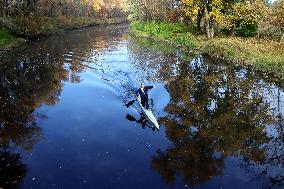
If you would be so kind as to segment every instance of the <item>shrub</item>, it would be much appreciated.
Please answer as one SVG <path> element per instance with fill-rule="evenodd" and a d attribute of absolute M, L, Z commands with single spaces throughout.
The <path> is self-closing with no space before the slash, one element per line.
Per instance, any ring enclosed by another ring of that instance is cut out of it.
<path fill-rule="evenodd" d="M 237 27 L 236 31 L 236 35 L 242 37 L 251 37 L 256 36 L 258 27 L 257 23 L 253 21 L 247 21 L 243 20 L 242 22 L 241 20 Z"/>
<path fill-rule="evenodd" d="M 175 42 L 179 45 L 188 47 L 189 48 L 194 48 L 196 47 L 196 43 L 194 42 L 193 37 L 191 34 L 192 33 L 182 33 L 180 34 L 175 38 Z"/>
<path fill-rule="evenodd" d="M 170 23 L 158 22 L 154 21 L 152 22 L 136 22 L 132 23 L 132 27 L 137 30 L 145 32 L 149 34 L 150 35 L 155 35 L 165 39 L 168 39 L 172 37 L 176 34 L 179 33 L 183 33 L 188 31 L 188 27 L 185 24 L 181 23 Z"/>
<path fill-rule="evenodd" d="M 230 35 L 231 34 L 231 30 L 228 28 L 224 27 L 220 29 L 220 33 L 224 35 Z"/>

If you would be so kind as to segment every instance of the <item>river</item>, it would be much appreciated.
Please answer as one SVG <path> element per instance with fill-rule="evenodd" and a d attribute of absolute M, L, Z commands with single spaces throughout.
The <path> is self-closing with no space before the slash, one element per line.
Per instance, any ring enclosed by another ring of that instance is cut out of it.
<path fill-rule="evenodd" d="M 231 189 L 248 188 L 252 189 L 265 188 L 284 188 L 284 85 L 270 76 L 256 72 L 249 67 L 228 65 L 224 62 L 200 55 L 186 54 L 165 43 L 132 37 L 129 33 L 129 25 L 120 25 L 91 27 L 31 41 L 17 49 L 0 54 L 0 188 L 32 188 L 36 189 L 43 188 L 97 188 L 133 188 L 137 189 L 154 188 L 186 188 Z M 141 82 L 155 86 L 149 93 L 151 107 L 160 125 L 160 130 L 155 129 L 141 115 L 136 102 L 128 108 L 124 105 L 134 99 L 134 95 Z"/>

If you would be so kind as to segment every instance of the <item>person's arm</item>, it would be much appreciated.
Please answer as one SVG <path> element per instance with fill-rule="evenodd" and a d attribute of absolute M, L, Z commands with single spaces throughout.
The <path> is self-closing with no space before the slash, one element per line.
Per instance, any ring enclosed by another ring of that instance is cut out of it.
<path fill-rule="evenodd" d="M 153 86 L 145 86 L 145 89 L 148 90 L 153 88 Z"/>

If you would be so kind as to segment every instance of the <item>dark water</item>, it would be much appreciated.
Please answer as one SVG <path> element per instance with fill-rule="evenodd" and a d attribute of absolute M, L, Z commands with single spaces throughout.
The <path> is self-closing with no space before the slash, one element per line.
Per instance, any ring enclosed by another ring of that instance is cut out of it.
<path fill-rule="evenodd" d="M 281 82 L 277 82 L 270 76 L 261 75 L 248 68 L 227 65 L 221 62 L 200 56 L 184 55 L 165 44 L 130 37 L 126 25 L 104 27 L 96 27 L 49 37 L 43 40 L 34 41 L 16 50 L 1 54 L 0 65 L 0 188 L 122 188 L 211 188 L 284 188 L 284 86 Z M 127 108 L 123 105 L 133 99 L 133 93 L 141 81 L 156 86 L 150 93 L 153 110 L 161 126 L 159 131 L 152 129 L 148 122 L 138 123 L 140 112 L 136 104 Z"/>

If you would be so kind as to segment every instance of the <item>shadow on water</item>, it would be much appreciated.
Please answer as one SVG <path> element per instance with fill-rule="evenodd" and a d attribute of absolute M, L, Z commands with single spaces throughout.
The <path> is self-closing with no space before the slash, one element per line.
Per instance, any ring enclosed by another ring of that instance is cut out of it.
<path fill-rule="evenodd" d="M 141 128 L 146 129 L 144 128 L 149 128 L 153 130 L 154 131 L 157 129 L 150 123 L 149 122 L 145 117 L 145 114 L 144 116 L 141 112 L 140 117 L 141 118 L 137 119 L 131 115 L 129 114 L 126 115 L 126 119 L 130 121 L 138 123 L 140 126 L 141 124 Z"/>
<path fill-rule="evenodd" d="M 102 116 L 101 112 L 105 112 L 107 119 L 115 119 L 115 121 L 105 123 L 116 127 L 105 126 L 96 133 L 96 139 L 86 147 L 77 146 L 79 153 L 91 154 L 75 168 L 70 151 L 64 158 L 72 162 L 69 166 L 77 170 L 61 172 L 54 170 L 58 175 L 50 175 L 50 180 L 65 174 L 68 181 L 74 179 L 68 173 L 83 170 L 92 174 L 101 173 L 89 179 L 94 182 L 90 186 L 101 188 L 112 186 L 127 188 L 129 181 L 136 188 L 149 187 L 180 188 L 185 186 L 200 188 L 222 187 L 227 188 L 278 188 L 283 187 L 284 171 L 284 103 L 283 99 L 284 95 L 283 84 L 270 78 L 265 79 L 250 68 L 229 65 L 203 56 L 184 55 L 165 44 L 129 37 L 127 25 L 120 26 L 99 27 L 70 32 L 38 41 L 33 41 L 22 48 L 0 55 L 0 188 L 28 187 L 30 183 L 24 180 L 34 162 L 25 163 L 20 157 L 25 153 L 31 153 L 42 140 L 47 132 L 54 133 L 61 129 L 60 126 L 47 128 L 43 126 L 45 121 L 54 120 L 46 110 L 56 107 L 66 98 L 62 93 L 67 93 L 73 101 L 88 105 L 91 101 L 96 107 L 91 106 L 99 116 L 88 117 L 91 125 L 80 128 L 94 131 L 97 127 L 93 126 Z M 101 146 L 109 144 L 102 135 L 103 143 L 99 143 L 99 133 L 122 130 L 120 138 L 110 135 L 108 139 L 111 147 L 119 139 L 126 147 L 130 142 L 136 150 L 142 148 L 127 136 L 137 130 L 126 130 L 118 124 L 140 125 L 144 128 L 150 127 L 142 116 L 133 109 L 123 109 L 123 104 L 132 100 L 135 89 L 142 80 L 157 87 L 150 93 L 154 99 L 152 106 L 161 127 L 161 131 L 143 135 L 149 131 L 134 133 L 146 140 L 152 139 L 159 145 L 154 152 L 144 149 L 142 159 L 140 154 L 124 154 L 121 147 L 112 147 L 118 151 L 113 159 L 100 158 L 104 151 L 99 151 Z M 132 165 L 133 172 L 123 177 L 120 170 L 118 179 L 108 179 L 116 174 L 114 165 L 108 162 L 122 162 L 128 155 L 135 165 L 128 161 L 126 165 Z M 73 95 L 76 91 L 67 91 L 71 84 L 88 88 L 91 92 L 86 101 Z M 65 139 L 71 143 L 73 138 L 77 132 L 75 122 L 82 119 L 76 114 L 67 130 L 63 131 Z M 142 168 L 146 176 L 158 173 L 161 177 L 141 183 L 138 177 Z M 95 93 L 111 94 L 112 96 L 101 97 L 98 102 L 91 86 L 99 87 Z M 99 175 L 107 171 L 106 177 L 109 183 L 99 181 Z M 103 162 L 101 168 L 99 162 L 93 170 L 89 170 L 94 161 Z M 85 109 L 76 106 L 81 114 L 85 115 Z M 116 111 L 107 109 L 108 105 L 116 107 Z M 74 141 L 69 149 L 76 149 Z M 121 120 L 115 117 L 121 111 Z M 82 186 L 74 181 L 74 185 L 78 188 Z M 165 147 L 165 137 L 170 144 Z M 73 109 L 72 104 L 63 108 Z M 53 158 L 44 155 L 46 161 Z M 147 161 L 148 169 L 141 161 Z M 50 164 L 46 163 L 45 168 L 51 168 Z M 62 186 L 71 186 L 66 184 L 62 182 Z M 45 186 L 50 186 L 47 180 Z M 62 112 L 61 119 L 65 116 Z"/>

